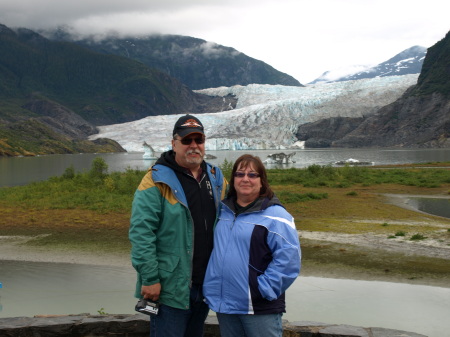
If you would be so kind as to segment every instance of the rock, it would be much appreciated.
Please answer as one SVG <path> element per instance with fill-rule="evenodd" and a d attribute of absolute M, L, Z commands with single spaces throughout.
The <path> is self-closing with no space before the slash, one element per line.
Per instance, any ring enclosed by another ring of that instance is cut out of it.
<path fill-rule="evenodd" d="M 368 117 L 355 129 L 340 139 L 333 141 L 332 146 L 337 147 L 450 147 L 450 100 L 441 94 L 436 93 L 424 97 L 410 96 L 406 94 L 400 99 L 393 103 L 381 109 L 374 115 Z"/>
<path fill-rule="evenodd" d="M 149 337 L 149 321 L 152 317 L 143 314 L 109 315 L 98 315 L 80 314 L 78 315 L 47 316 L 0 318 L 0 336 L 5 337 L 88 337 L 92 336 L 137 337 Z M 306 321 L 290 322 L 283 320 L 283 336 L 320 337 L 416 337 L 428 337 L 417 333 L 381 328 L 366 328 L 347 325 L 330 324 Z M 208 316 L 205 323 L 204 337 L 221 337 L 217 318 L 213 316 Z"/>
<path fill-rule="evenodd" d="M 305 141 L 305 147 L 310 148 L 321 148 L 330 147 L 333 142 L 342 138 L 358 127 L 365 119 L 361 117 L 356 118 L 344 117 L 332 117 L 334 118 L 322 119 L 315 122 L 302 124 L 299 127 L 296 135 L 299 140 Z"/>
<path fill-rule="evenodd" d="M 53 131 L 73 139 L 86 139 L 89 135 L 96 134 L 98 131 L 96 127 L 82 118 L 82 117 L 71 110 L 55 102 L 48 100 L 32 98 L 29 102 L 22 106 L 23 108 L 31 111 L 39 115 L 37 118 L 40 122 L 50 127 Z"/>

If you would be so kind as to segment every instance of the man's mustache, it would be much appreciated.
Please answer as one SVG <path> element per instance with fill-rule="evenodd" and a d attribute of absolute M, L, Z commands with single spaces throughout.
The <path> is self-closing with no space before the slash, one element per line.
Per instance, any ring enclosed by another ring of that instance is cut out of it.
<path fill-rule="evenodd" d="M 197 154 L 202 155 L 202 153 L 198 150 L 189 150 L 185 153 L 189 155 L 190 154 Z"/>

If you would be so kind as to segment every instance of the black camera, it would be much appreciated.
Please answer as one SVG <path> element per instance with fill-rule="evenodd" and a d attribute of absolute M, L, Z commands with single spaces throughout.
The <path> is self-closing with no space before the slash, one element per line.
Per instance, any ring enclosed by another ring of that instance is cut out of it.
<path fill-rule="evenodd" d="M 157 315 L 158 313 L 159 308 L 159 304 L 160 303 L 151 301 L 144 299 L 140 299 L 136 305 L 135 308 L 136 311 L 144 314 L 151 315 Z"/>

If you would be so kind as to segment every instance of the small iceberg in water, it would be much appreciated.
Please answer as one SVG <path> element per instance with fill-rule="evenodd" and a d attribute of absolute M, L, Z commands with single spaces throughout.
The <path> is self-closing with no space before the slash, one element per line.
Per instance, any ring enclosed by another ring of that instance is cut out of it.
<path fill-rule="evenodd" d="M 353 166 L 359 166 L 357 165 L 364 166 L 369 166 L 374 165 L 374 162 L 364 161 L 360 161 L 356 159 L 350 158 L 346 160 L 343 160 L 334 162 L 334 165 L 341 166 L 346 166 L 344 165 Z"/>
<path fill-rule="evenodd" d="M 264 160 L 264 163 L 269 164 L 286 164 L 295 163 L 295 162 L 292 158 L 296 153 L 297 152 L 293 152 L 289 154 L 282 153 L 278 153 L 270 154 L 268 155 L 266 160 Z"/>

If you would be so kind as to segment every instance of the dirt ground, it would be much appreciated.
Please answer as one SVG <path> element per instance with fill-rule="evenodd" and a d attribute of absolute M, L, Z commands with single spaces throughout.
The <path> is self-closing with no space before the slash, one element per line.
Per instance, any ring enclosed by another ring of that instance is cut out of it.
<path fill-rule="evenodd" d="M 331 232 L 323 232 L 299 231 L 299 236 L 301 241 L 305 239 L 324 242 L 346 244 L 382 250 L 388 252 L 395 252 L 402 253 L 406 255 L 417 255 L 435 258 L 448 259 L 450 264 L 450 246 L 447 242 L 437 238 L 429 237 L 425 240 L 411 241 L 404 237 L 388 238 L 386 235 L 369 233 L 361 234 L 347 234 Z M 102 265 L 129 265 L 129 254 L 90 252 L 77 251 L 75 256 L 71 250 L 56 250 L 49 251 L 48 249 L 29 245 L 23 245 L 27 242 L 40 238 L 40 236 L 31 237 L 29 236 L 0 236 L 0 257 L 4 260 L 30 261 L 37 262 L 57 262 Z M 448 225 L 445 223 L 441 224 L 435 223 L 433 225 L 442 227 L 442 233 L 447 232 Z M 424 225 L 418 222 L 417 225 Z M 409 220 L 408 225 L 412 225 Z"/>
<path fill-rule="evenodd" d="M 301 232 L 300 238 L 337 243 L 342 243 L 365 247 L 372 249 L 379 249 L 390 252 L 399 252 L 408 255 L 416 255 L 439 258 L 448 259 L 450 264 L 450 246 L 437 240 L 429 239 L 421 241 L 412 241 L 401 238 L 389 239 L 384 235 L 368 234 L 348 234 L 316 232 Z"/>

